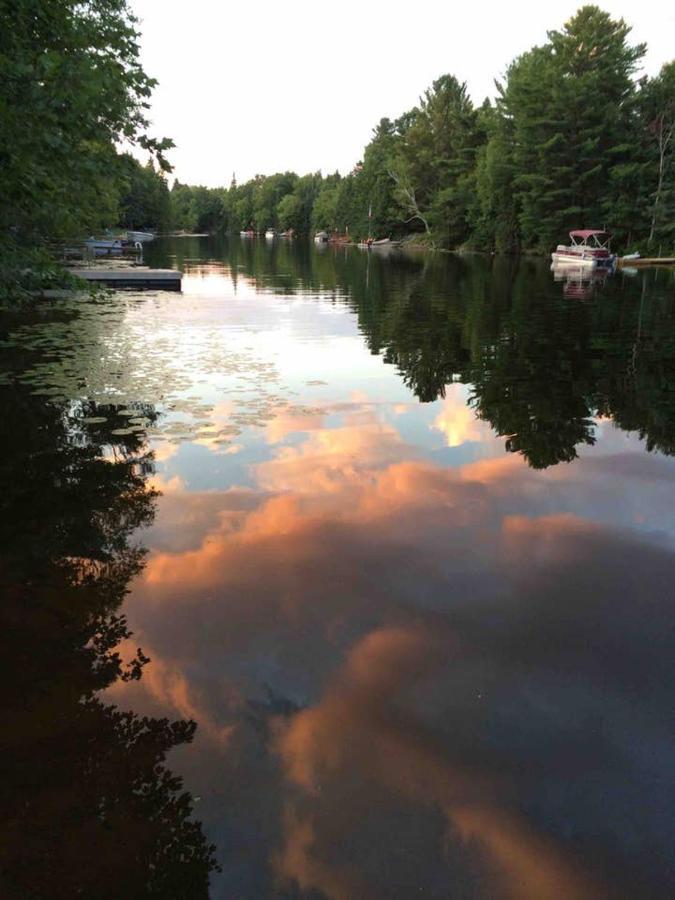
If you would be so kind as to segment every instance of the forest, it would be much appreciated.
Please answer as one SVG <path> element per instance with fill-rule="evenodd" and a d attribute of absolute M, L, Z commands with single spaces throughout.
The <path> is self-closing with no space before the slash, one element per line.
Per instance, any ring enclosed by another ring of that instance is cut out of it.
<path fill-rule="evenodd" d="M 549 31 L 547 42 L 514 59 L 502 81 L 495 81 L 496 99 L 475 107 L 464 84 L 448 73 L 438 78 L 424 93 L 417 106 L 393 121 L 384 118 L 377 124 L 360 160 L 348 176 L 282 173 L 214 189 L 174 182 L 167 211 L 173 228 L 200 231 L 236 232 L 250 227 L 259 232 L 271 227 L 307 233 L 321 229 L 361 238 L 367 235 L 401 237 L 413 235 L 417 242 L 446 249 L 466 248 L 494 252 L 547 251 L 573 227 L 605 227 L 612 231 L 620 246 L 653 251 L 675 247 L 675 168 L 673 164 L 675 113 L 675 61 L 666 64 L 655 78 L 635 77 L 648 48 L 630 43 L 630 26 L 592 5 L 582 7 L 559 31 Z"/>
<path fill-rule="evenodd" d="M 549 31 L 547 41 L 516 58 L 495 86 L 495 98 L 475 107 L 465 85 L 451 74 L 442 75 L 423 93 L 417 105 L 393 120 L 382 118 L 352 172 L 259 175 L 241 185 L 227 172 L 228 187 L 210 188 L 170 181 L 172 140 L 149 134 L 150 97 L 156 82 L 141 67 L 138 24 L 123 0 L 91 0 L 87 2 L 19 0 L 13 6 L 13 26 L 0 34 L 0 284 L 3 295 L 26 280 L 26 273 L 50 273 L 53 246 L 109 228 L 222 233 L 275 228 L 306 234 L 322 229 L 348 237 L 406 237 L 430 247 L 505 253 L 525 251 L 547 252 L 573 227 L 606 227 L 614 233 L 617 249 L 670 253 L 675 247 L 675 61 L 668 62 L 655 77 L 639 77 L 647 46 L 631 42 L 629 25 L 592 5 L 584 6 L 559 30 Z"/>

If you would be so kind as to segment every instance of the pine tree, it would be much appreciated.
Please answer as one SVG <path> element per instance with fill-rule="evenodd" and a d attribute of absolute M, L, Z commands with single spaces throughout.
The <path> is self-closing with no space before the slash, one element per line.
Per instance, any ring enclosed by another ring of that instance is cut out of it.
<path fill-rule="evenodd" d="M 399 202 L 406 207 L 410 216 L 421 221 L 443 246 L 455 246 L 466 240 L 468 233 L 467 219 L 478 139 L 476 125 L 476 115 L 465 84 L 460 83 L 454 76 L 445 75 L 435 81 L 420 100 L 419 108 L 412 111 L 390 170 L 392 179 L 397 183 Z"/>
<path fill-rule="evenodd" d="M 513 122 L 515 181 L 522 240 L 526 246 L 547 247 L 572 227 L 602 227 L 615 209 L 616 198 L 629 191 L 636 173 L 629 165 L 636 129 L 635 103 L 636 90 L 632 76 L 645 51 L 644 45 L 631 46 L 626 42 L 630 29 L 622 20 L 616 21 L 595 6 L 585 6 L 559 31 L 549 32 L 549 42 L 522 55 L 509 69 L 503 98 L 505 115 Z"/>

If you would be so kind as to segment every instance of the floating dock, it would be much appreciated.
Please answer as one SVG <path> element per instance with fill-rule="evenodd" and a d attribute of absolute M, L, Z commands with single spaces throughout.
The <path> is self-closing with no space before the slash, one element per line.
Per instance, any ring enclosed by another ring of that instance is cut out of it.
<path fill-rule="evenodd" d="M 619 258 L 617 262 L 619 267 L 636 268 L 650 266 L 675 266 L 675 257 L 671 258 L 661 257 L 649 258 L 637 257 L 639 258 L 625 259 Z"/>
<path fill-rule="evenodd" d="M 165 269 L 153 269 L 141 267 L 102 268 L 75 268 L 71 270 L 74 275 L 89 282 L 96 283 L 115 289 L 150 289 L 172 291 L 181 291 L 182 274 L 179 270 Z"/>

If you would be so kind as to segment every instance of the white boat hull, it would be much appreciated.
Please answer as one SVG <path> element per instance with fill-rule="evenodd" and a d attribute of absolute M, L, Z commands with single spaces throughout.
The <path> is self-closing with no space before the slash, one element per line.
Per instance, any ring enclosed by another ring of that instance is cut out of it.
<path fill-rule="evenodd" d="M 128 240 L 114 239 L 103 239 L 101 240 L 92 238 L 84 241 L 84 246 L 89 253 L 97 257 L 102 256 L 118 256 L 124 253 L 138 253 L 142 254 L 142 242 L 132 242 Z"/>
<path fill-rule="evenodd" d="M 92 239 L 84 242 L 85 246 L 89 252 L 96 256 L 120 255 L 123 251 L 123 243 L 119 240 L 96 240 Z"/>
<path fill-rule="evenodd" d="M 397 242 L 386 239 L 383 240 L 370 242 L 362 242 L 357 245 L 360 249 L 375 250 L 391 250 L 399 247 L 401 242 Z"/>
<path fill-rule="evenodd" d="M 137 231 L 127 231 L 127 239 L 135 243 L 137 242 L 144 243 L 153 241 L 155 239 L 155 235 L 152 233 Z"/>
<path fill-rule="evenodd" d="M 582 267 L 589 269 L 598 268 L 612 268 L 617 257 L 613 256 L 599 258 L 591 255 L 573 254 L 569 254 L 557 252 L 552 252 L 551 257 L 554 265 L 559 266 Z"/>
<path fill-rule="evenodd" d="M 571 256 L 555 252 L 551 254 L 553 263 L 557 266 L 563 265 L 573 267 L 584 267 L 593 268 L 598 265 L 597 259 L 591 257 L 587 258 L 576 256 Z"/>

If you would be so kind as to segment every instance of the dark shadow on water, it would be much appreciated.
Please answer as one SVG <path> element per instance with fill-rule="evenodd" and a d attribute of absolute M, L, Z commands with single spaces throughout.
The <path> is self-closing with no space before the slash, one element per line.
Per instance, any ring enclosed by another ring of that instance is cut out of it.
<path fill-rule="evenodd" d="M 196 722 L 141 717 L 101 701 L 98 693 L 118 681 L 139 679 L 148 660 L 138 648 L 124 662 L 117 646 L 131 636 L 124 616 L 118 612 L 132 579 L 143 569 L 145 550 L 131 536 L 154 519 L 157 494 L 146 483 L 153 464 L 138 435 L 114 436 L 115 411 L 86 404 L 68 408 L 32 394 L 26 386 L 0 387 L 0 438 L 3 448 L 0 465 L 0 636 L 2 713 L 0 812 L 0 895 L 9 898 L 207 897 L 210 872 L 215 868 L 214 847 L 207 843 L 199 823 L 192 819 L 192 800 L 165 762 L 168 751 L 193 739 Z M 108 417 L 108 423 L 83 424 L 82 417 Z"/>

